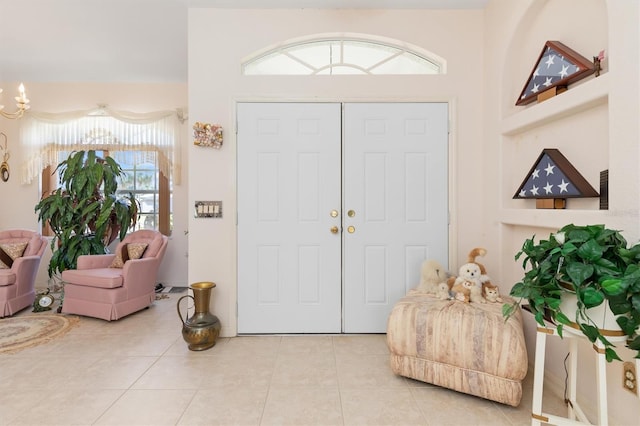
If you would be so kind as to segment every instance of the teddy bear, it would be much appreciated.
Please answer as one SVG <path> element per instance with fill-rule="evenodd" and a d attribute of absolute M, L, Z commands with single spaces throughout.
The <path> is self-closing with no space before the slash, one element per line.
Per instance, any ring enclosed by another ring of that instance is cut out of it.
<path fill-rule="evenodd" d="M 451 299 L 450 291 L 448 283 L 443 281 L 438 284 L 437 287 L 436 293 L 436 297 L 441 300 L 447 300 Z"/>
<path fill-rule="evenodd" d="M 465 263 L 459 269 L 459 275 L 454 279 L 452 289 L 455 294 L 461 293 L 465 296 L 463 301 L 481 303 L 486 303 L 486 300 L 484 299 L 482 290 L 483 284 L 481 280 L 481 269 L 479 265 L 475 263 Z"/>
<path fill-rule="evenodd" d="M 421 266 L 420 283 L 417 289 L 418 292 L 436 294 L 438 290 L 439 283 L 446 282 L 448 275 L 445 269 L 437 260 L 425 260 Z"/>
<path fill-rule="evenodd" d="M 478 277 L 483 284 L 488 283 L 491 285 L 489 276 L 487 274 L 486 267 L 475 259 L 479 256 L 484 257 L 487 252 L 486 248 L 478 247 L 471 250 L 468 255 L 467 263 L 473 263 L 477 265 L 480 269 L 480 276 Z"/>

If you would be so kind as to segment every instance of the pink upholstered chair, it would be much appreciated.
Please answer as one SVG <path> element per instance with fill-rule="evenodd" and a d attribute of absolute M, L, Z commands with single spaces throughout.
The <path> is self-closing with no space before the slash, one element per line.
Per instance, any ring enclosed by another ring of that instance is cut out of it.
<path fill-rule="evenodd" d="M 33 304 L 35 297 L 35 280 L 42 256 L 47 246 L 47 240 L 38 233 L 30 230 L 17 229 L 0 231 L 0 263 L 0 310 L 0 318 L 12 315 Z"/>
<path fill-rule="evenodd" d="M 159 232 L 151 230 L 139 230 L 129 234 L 117 245 L 114 254 L 94 255 L 83 255 L 78 258 L 77 269 L 62 271 L 62 278 L 64 289 L 62 312 L 94 317 L 110 321 L 119 319 L 149 306 L 154 302 L 157 272 L 166 250 L 168 238 Z"/>

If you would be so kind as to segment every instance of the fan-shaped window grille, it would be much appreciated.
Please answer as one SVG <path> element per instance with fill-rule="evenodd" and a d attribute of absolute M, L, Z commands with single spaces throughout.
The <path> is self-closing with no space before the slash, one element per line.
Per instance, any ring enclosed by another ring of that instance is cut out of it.
<path fill-rule="evenodd" d="M 296 43 L 278 47 L 250 59 L 243 63 L 242 70 L 244 75 L 304 75 L 391 74 L 444 74 L 444 61 L 432 57 L 426 53 L 421 53 L 402 47 L 379 42 L 351 39 L 324 39 Z"/>

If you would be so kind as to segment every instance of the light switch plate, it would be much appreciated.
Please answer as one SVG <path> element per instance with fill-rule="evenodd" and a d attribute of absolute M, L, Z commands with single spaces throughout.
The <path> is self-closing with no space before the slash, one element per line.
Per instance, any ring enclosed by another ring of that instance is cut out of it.
<path fill-rule="evenodd" d="M 196 201 L 194 208 L 194 217 L 199 218 L 222 218 L 222 201 Z"/>

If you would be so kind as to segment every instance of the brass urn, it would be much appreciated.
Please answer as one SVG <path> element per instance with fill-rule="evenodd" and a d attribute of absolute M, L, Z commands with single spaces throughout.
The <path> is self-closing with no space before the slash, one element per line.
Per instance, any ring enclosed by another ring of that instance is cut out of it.
<path fill-rule="evenodd" d="M 212 282 L 199 282 L 189 285 L 194 295 L 186 295 L 179 298 L 177 304 L 177 309 L 179 317 L 183 323 L 182 332 L 183 339 L 188 343 L 188 348 L 193 351 L 199 351 L 208 349 L 214 346 L 219 335 L 221 327 L 219 319 L 214 315 L 209 312 L 210 297 L 212 289 L 216 287 L 216 284 Z M 192 317 L 183 319 L 180 309 L 180 302 L 186 298 L 190 298 L 194 301 L 195 311 Z"/>

